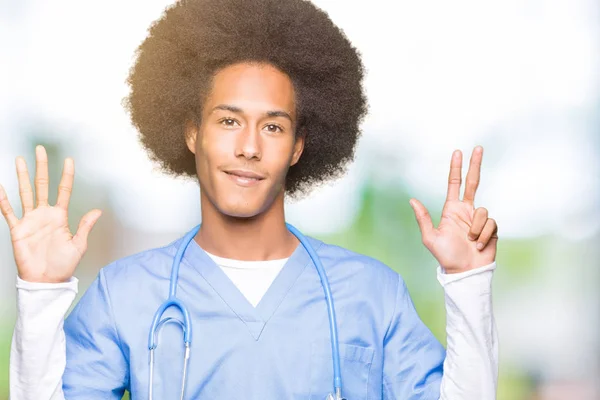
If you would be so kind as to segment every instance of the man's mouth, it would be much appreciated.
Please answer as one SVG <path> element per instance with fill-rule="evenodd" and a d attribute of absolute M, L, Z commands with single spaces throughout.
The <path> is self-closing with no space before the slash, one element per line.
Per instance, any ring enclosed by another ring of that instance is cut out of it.
<path fill-rule="evenodd" d="M 231 180 L 232 180 L 236 183 L 242 186 L 251 186 L 265 179 L 263 175 L 256 173 L 252 171 L 244 170 L 227 170 L 223 172 L 225 172 Z"/>

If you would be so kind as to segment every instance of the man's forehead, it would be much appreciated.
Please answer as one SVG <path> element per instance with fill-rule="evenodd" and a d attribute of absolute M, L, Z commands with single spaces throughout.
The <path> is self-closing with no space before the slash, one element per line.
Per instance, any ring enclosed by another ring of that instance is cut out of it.
<path fill-rule="evenodd" d="M 205 111 L 208 115 L 220 110 L 256 115 L 285 116 L 286 113 L 291 119 L 295 117 L 296 104 L 294 87 L 290 78 L 280 70 L 268 64 L 244 63 L 230 65 L 222 69 L 215 74 L 212 87 L 207 98 Z"/>

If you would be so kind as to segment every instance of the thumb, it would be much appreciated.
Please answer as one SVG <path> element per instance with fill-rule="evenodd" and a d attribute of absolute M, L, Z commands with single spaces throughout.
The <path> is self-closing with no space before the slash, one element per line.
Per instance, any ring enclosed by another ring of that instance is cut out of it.
<path fill-rule="evenodd" d="M 433 237 L 433 232 L 434 228 L 431 217 L 428 211 L 418 200 L 413 198 L 409 202 L 415 214 L 416 219 L 420 229 L 422 237 L 424 243 L 428 241 L 429 238 Z"/>
<path fill-rule="evenodd" d="M 98 209 L 93 209 L 84 215 L 80 221 L 78 228 L 76 233 L 72 239 L 76 247 L 82 255 L 86 251 L 87 247 L 87 239 L 90 232 L 101 215 L 102 211 Z"/>

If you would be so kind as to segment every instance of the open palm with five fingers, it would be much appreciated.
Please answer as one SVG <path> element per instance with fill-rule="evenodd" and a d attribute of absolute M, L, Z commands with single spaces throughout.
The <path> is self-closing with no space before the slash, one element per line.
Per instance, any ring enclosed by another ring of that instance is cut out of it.
<path fill-rule="evenodd" d="M 447 273 L 453 273 L 462 272 L 489 264 L 495 261 L 498 237 L 496 220 L 488 217 L 488 210 L 482 207 L 474 209 L 474 202 L 475 194 L 479 184 L 483 149 L 480 145 L 473 150 L 467 175 L 463 200 L 459 200 L 461 183 L 462 153 L 458 150 L 454 152 L 452 157 L 449 176 L 447 198 L 443 208 L 440 222 L 438 227 L 434 228 L 430 215 L 426 208 L 417 199 L 411 199 L 411 205 L 414 211 L 422 236 L 422 242 L 434 256 Z"/>
<path fill-rule="evenodd" d="M 64 161 L 63 173 L 59 185 L 56 205 L 52 206 L 48 204 L 48 160 L 44 146 L 36 146 L 35 200 L 26 163 L 22 157 L 16 158 L 16 167 L 23 214 L 21 220 L 16 216 L 4 189 L 0 185 L 0 209 L 9 226 L 13 250 L 19 276 L 24 281 L 54 283 L 69 281 L 87 248 L 87 236 L 100 216 L 102 211 L 95 209 L 91 210 L 82 217 L 76 234 L 72 236 L 68 223 L 68 207 L 74 179 L 74 164 L 72 159 L 68 158 Z"/>

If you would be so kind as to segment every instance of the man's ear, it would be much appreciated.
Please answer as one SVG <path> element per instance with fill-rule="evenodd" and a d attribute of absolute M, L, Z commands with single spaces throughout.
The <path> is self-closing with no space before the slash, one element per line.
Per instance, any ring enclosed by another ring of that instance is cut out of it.
<path fill-rule="evenodd" d="M 306 133 L 304 128 L 300 128 L 296 133 L 296 137 L 295 140 L 293 153 L 292 158 L 290 165 L 291 166 L 295 165 L 299 160 L 303 151 L 305 141 Z"/>
<path fill-rule="evenodd" d="M 194 154 L 195 154 L 196 150 L 196 142 L 198 135 L 198 128 L 196 124 L 191 121 L 187 121 L 185 131 L 185 138 L 188 149 Z"/>

